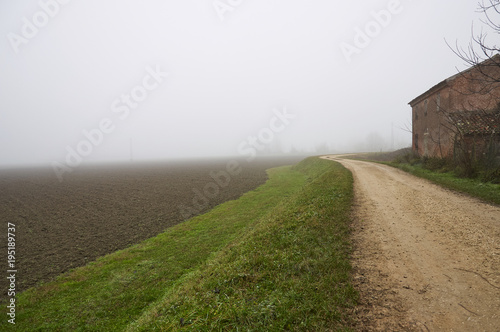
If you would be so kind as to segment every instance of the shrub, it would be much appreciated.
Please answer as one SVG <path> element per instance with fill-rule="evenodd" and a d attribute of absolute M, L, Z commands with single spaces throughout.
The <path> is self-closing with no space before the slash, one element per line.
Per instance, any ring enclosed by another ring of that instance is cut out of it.
<path fill-rule="evenodd" d="M 423 157 L 422 160 L 422 164 L 423 168 L 434 171 L 441 170 L 448 164 L 448 160 L 446 158 L 430 157 Z"/>
<path fill-rule="evenodd" d="M 394 162 L 399 163 L 404 163 L 412 165 L 419 163 L 421 162 L 420 158 L 418 154 L 411 150 L 408 151 L 408 152 L 395 158 Z"/>

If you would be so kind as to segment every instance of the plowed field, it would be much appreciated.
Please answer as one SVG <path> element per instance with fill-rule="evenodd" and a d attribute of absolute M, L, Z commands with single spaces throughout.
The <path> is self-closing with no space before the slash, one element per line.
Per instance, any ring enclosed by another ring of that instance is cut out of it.
<path fill-rule="evenodd" d="M 47 281 L 72 268 L 81 266 L 101 256 L 126 247 L 151 237 L 186 219 L 189 213 L 202 213 L 227 200 L 235 199 L 265 182 L 267 178 L 265 170 L 272 167 L 295 163 L 299 159 L 279 158 L 254 161 L 250 163 L 245 160 L 239 162 L 240 168 L 224 160 L 182 162 L 136 166 L 109 166 L 97 168 L 79 168 L 60 182 L 51 170 L 32 169 L 32 170 L 0 171 L 0 218 L 3 229 L 0 251 L 4 253 L 3 271 L 7 271 L 7 223 L 14 223 L 16 230 L 16 247 L 17 291 L 22 291 L 41 282 Z M 5 300 L 7 292 L 7 278 L 0 277 L 1 300 Z"/>

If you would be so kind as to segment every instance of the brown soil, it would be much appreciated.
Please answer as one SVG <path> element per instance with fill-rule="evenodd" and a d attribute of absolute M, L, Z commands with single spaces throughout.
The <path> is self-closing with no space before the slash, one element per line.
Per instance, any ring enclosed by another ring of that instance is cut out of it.
<path fill-rule="evenodd" d="M 387 166 L 360 161 L 341 159 L 333 155 L 326 158 L 337 160 L 353 172 L 355 183 L 355 202 L 353 239 L 355 248 L 353 253 L 354 281 L 360 293 L 360 304 L 355 311 L 359 331 L 500 331 L 500 208 L 442 188 L 427 181 Z"/>
<path fill-rule="evenodd" d="M 21 170 L 0 172 L 0 218 L 3 229 L 0 252 L 4 252 L 4 276 L 0 278 L 0 301 L 7 297 L 7 222 L 16 224 L 16 245 L 17 291 L 22 291 L 38 283 L 47 281 L 72 268 L 81 266 L 99 257 L 147 239 L 184 220 L 180 207 L 197 208 L 193 201 L 196 196 L 193 189 L 201 191 L 209 183 L 215 183 L 208 173 L 225 171 L 229 160 L 180 162 L 165 164 L 154 164 L 138 166 L 110 166 L 95 168 L 78 168 L 60 183 L 51 170 Z M 258 159 L 249 163 L 245 160 L 240 161 L 241 173 L 230 178 L 230 182 L 215 197 L 208 199 L 208 204 L 197 212 L 202 213 L 225 201 L 233 199 L 265 182 L 267 178 L 266 169 L 297 162 L 297 158 Z"/>

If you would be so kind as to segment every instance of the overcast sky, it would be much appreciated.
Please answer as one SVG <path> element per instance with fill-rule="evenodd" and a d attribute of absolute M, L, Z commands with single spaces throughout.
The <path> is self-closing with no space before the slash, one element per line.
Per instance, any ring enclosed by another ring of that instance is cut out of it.
<path fill-rule="evenodd" d="M 411 135 L 400 129 L 411 124 L 411 109 L 406 103 L 433 85 L 465 68 L 463 63 L 446 45 L 445 40 L 465 46 L 469 40 L 473 20 L 480 27 L 476 1 L 428 0 L 375 1 L 291 0 L 72 0 L 12 1 L 0 0 L 0 119 L 0 168 L 21 164 L 41 164 L 128 160 L 165 159 L 199 156 L 250 155 L 262 148 L 287 151 L 292 148 L 310 151 L 317 146 L 327 144 L 336 151 L 386 149 L 411 145 Z"/>

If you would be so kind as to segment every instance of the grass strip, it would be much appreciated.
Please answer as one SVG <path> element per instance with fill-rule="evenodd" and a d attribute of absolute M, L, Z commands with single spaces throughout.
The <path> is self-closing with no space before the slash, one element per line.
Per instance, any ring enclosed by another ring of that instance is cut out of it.
<path fill-rule="evenodd" d="M 351 267 L 349 261 L 349 215 L 352 199 L 352 174 L 339 164 L 311 157 L 293 168 L 310 176 L 308 184 L 261 219 L 254 229 L 225 248 L 177 287 L 166 294 L 163 300 L 145 312 L 141 318 L 129 325 L 128 331 L 178 330 L 185 331 L 314 331 L 347 330 L 352 323 L 347 312 L 357 302 L 357 293 L 349 282 Z"/>

